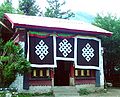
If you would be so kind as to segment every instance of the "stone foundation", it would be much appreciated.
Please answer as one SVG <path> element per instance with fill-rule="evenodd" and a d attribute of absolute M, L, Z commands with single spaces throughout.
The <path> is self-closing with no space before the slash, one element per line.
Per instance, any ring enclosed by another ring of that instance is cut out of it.
<path fill-rule="evenodd" d="M 29 90 L 24 90 L 23 87 L 23 76 L 18 74 L 15 81 L 10 85 L 10 88 L 17 88 L 19 93 L 23 92 L 30 93 L 47 93 L 52 91 L 52 86 L 29 86 Z M 95 84 L 82 84 L 80 85 L 75 85 L 76 88 L 78 91 L 83 88 L 84 89 L 86 89 L 90 91 L 96 91 L 102 89 L 104 89 L 104 86 L 98 87 L 95 86 Z M 71 78 L 70 81 L 71 86 L 75 86 L 73 84 L 74 82 L 73 83 L 73 78 Z"/>
<path fill-rule="evenodd" d="M 25 92 L 34 93 L 47 93 L 52 91 L 52 90 L 51 86 L 31 86 L 28 88 L 30 89 Z"/>

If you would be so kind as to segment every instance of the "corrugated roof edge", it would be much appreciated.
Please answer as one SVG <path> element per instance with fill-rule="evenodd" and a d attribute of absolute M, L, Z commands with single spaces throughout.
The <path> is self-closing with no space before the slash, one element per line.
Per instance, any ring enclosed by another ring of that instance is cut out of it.
<path fill-rule="evenodd" d="M 30 16 L 25 15 L 13 14 L 5 13 L 4 16 L 12 23 L 12 27 L 19 26 L 25 27 L 24 26 L 36 28 L 37 27 L 38 29 L 38 27 L 42 28 L 43 27 L 50 28 L 55 29 L 53 28 L 60 30 L 58 29 L 63 29 L 77 32 L 82 31 L 88 32 L 88 34 L 100 34 L 108 36 L 111 36 L 112 34 L 112 32 L 110 32 L 101 28 L 98 27 L 91 24 L 78 21 L 72 20 L 61 19 L 53 18 L 46 17 Z M 34 24 L 33 22 L 37 20 L 39 20 L 37 19 L 41 20 L 41 23 L 37 22 Z M 51 25 L 48 24 L 48 22 L 53 22 L 53 24 Z M 24 18 L 26 18 L 30 21 L 28 21 Z M 75 27 L 77 26 L 83 26 L 81 27 Z M 24 19 L 24 22 L 23 20 L 21 21 L 19 20 Z M 18 17 L 19 19 L 16 18 Z M 45 21 L 46 19 L 46 23 Z M 55 23 L 57 24 L 54 24 Z M 67 25 L 64 25 L 65 24 Z M 72 27 L 74 28 L 71 28 Z M 91 30 L 92 29 L 94 30 Z"/>

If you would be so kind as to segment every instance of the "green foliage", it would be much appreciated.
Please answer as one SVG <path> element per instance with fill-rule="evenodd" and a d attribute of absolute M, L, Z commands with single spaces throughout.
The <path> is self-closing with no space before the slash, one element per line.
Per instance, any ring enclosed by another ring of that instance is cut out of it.
<path fill-rule="evenodd" d="M 34 3 L 37 1 L 33 0 L 19 0 L 19 10 L 20 8 L 21 12 L 22 10 L 25 15 L 30 15 L 35 16 L 36 15 L 40 15 L 40 10 L 39 6 Z"/>
<path fill-rule="evenodd" d="M 0 5 L 0 18 L 2 18 L 5 12 L 6 13 L 14 13 L 15 11 L 15 9 L 13 8 L 11 3 L 10 2 L 6 2 L 6 1 Z"/>
<path fill-rule="evenodd" d="M 2 43 L 4 42 L 0 41 L 0 48 L 1 46 L 0 55 L 0 87 L 7 86 L 12 82 L 13 82 L 16 77 L 16 75 L 17 73 L 24 74 L 24 73 L 29 71 L 30 69 L 30 64 L 24 57 L 23 52 L 20 46 L 16 46 L 13 41 L 9 41 L 6 43 Z M 4 86 L 1 86 L 2 85 Z"/>
<path fill-rule="evenodd" d="M 80 95 L 86 95 L 91 94 L 89 93 L 91 92 L 86 89 L 80 89 L 79 92 Z"/>
<path fill-rule="evenodd" d="M 94 22 L 92 23 L 95 25 L 102 28 L 107 30 L 113 32 L 113 33 L 112 37 L 102 37 L 102 46 L 105 47 L 105 53 L 106 63 L 109 65 L 115 65 L 120 64 L 120 55 L 119 57 L 120 53 L 120 19 L 115 16 L 113 16 L 110 14 L 109 14 L 105 16 L 100 15 L 98 14 L 95 18 Z"/>
<path fill-rule="evenodd" d="M 40 96 L 53 96 L 53 93 L 51 92 L 47 92 L 49 93 L 41 93 L 43 94 L 37 93 L 32 94 L 34 93 L 21 93 L 17 94 L 20 96 L 18 97 L 27 97 Z"/>
<path fill-rule="evenodd" d="M 5 91 L 4 93 L 0 92 L 0 97 L 5 97 Z"/>
<path fill-rule="evenodd" d="M 69 19 L 70 17 L 74 17 L 74 13 L 72 12 L 70 11 L 72 10 L 62 11 L 61 8 L 64 4 L 65 6 L 65 2 L 61 3 L 60 4 L 59 0 L 47 0 L 47 1 L 49 5 L 49 7 L 47 7 L 45 13 L 43 14 L 47 17 L 51 17 L 54 18 L 52 17 L 56 18 L 60 18 Z"/>
<path fill-rule="evenodd" d="M 41 93 L 43 94 L 37 93 L 32 94 L 34 93 L 18 93 L 18 97 L 30 97 L 43 96 L 51 96 L 49 97 L 53 96 L 52 92 L 47 92 L 49 93 Z M 0 97 L 7 97 L 5 96 L 6 92 L 2 92 L 2 94 L 0 91 Z M 13 96 L 11 97 L 15 97 L 17 96 Z"/>
<path fill-rule="evenodd" d="M 0 19 L 2 19 L 5 12 L 6 13 L 17 13 L 22 14 L 22 12 L 18 9 L 16 9 L 12 7 L 12 2 L 11 4 L 10 0 L 5 0 L 0 6 Z"/>

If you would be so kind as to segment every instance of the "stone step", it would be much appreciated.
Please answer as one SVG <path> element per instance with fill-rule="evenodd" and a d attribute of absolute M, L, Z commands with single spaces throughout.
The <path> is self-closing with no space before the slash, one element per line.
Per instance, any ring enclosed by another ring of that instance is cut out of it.
<path fill-rule="evenodd" d="M 53 87 L 53 93 L 55 97 L 79 97 L 79 93 L 77 91 L 76 87 L 72 86 L 59 86 L 61 87 L 57 86 L 55 87 Z"/>
<path fill-rule="evenodd" d="M 70 91 L 76 91 L 76 89 L 52 89 L 55 91 L 65 91 L 63 90 Z"/>
<path fill-rule="evenodd" d="M 74 90 L 75 91 L 70 91 L 66 90 L 68 91 L 64 90 L 62 91 L 54 91 L 54 93 L 58 93 L 61 94 L 59 93 L 63 94 L 62 93 L 66 94 L 70 94 L 74 93 L 74 94 L 78 93 L 78 92 Z"/>
<path fill-rule="evenodd" d="M 68 96 L 64 95 L 57 95 L 53 97 L 81 97 L 79 96 L 74 96 L 66 95 Z"/>
<path fill-rule="evenodd" d="M 77 92 L 76 94 L 74 93 L 68 94 L 64 93 L 60 94 L 58 93 L 53 94 L 56 96 L 54 97 L 61 96 L 79 96 L 79 94 Z"/>
<path fill-rule="evenodd" d="M 58 90 L 62 91 L 63 90 L 70 90 L 68 91 L 72 90 L 70 91 L 76 90 L 76 87 L 70 87 L 72 86 L 68 87 L 69 86 L 65 87 L 67 86 L 63 87 L 64 86 L 60 87 L 55 87 L 52 89 L 57 91 Z"/>

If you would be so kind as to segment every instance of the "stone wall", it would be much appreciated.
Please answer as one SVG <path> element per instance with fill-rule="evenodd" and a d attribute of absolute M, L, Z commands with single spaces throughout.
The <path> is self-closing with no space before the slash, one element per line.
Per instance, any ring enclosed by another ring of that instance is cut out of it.
<path fill-rule="evenodd" d="M 28 92 L 31 93 L 47 93 L 52 91 L 52 90 L 51 86 L 30 86 Z"/>
<path fill-rule="evenodd" d="M 19 92 L 22 92 L 23 90 L 23 76 L 19 74 L 15 75 L 17 76 L 15 81 L 11 83 L 13 84 L 10 85 L 10 88 L 17 88 Z"/>

